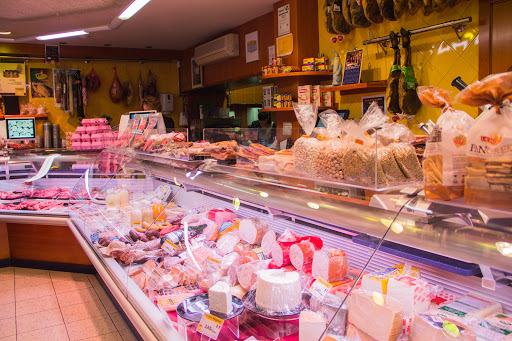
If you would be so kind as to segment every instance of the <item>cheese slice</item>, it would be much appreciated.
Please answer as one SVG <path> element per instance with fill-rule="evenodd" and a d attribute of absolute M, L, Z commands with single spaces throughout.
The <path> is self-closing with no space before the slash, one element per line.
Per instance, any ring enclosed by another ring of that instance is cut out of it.
<path fill-rule="evenodd" d="M 403 272 L 404 265 L 398 265 L 393 267 L 387 268 L 377 272 L 369 273 L 363 276 L 362 280 L 361 289 L 370 292 L 377 292 L 383 294 L 387 294 L 387 287 L 389 279 L 401 275 Z M 410 276 L 419 277 L 419 270 L 412 268 Z"/>
<path fill-rule="evenodd" d="M 474 324 L 472 326 L 479 340 L 494 341 L 508 341 L 512 340 L 512 316 L 504 314 L 493 314 L 482 320 L 481 320 Z"/>
<path fill-rule="evenodd" d="M 313 311 L 305 310 L 300 313 L 299 320 L 299 341 L 306 341 L 319 340 L 322 334 L 326 327 L 326 321 L 322 315 Z"/>
<path fill-rule="evenodd" d="M 437 315 L 443 316 L 461 321 L 467 318 L 471 318 L 478 317 L 483 318 L 495 313 L 502 313 L 502 307 L 500 303 L 487 299 L 471 293 L 470 293 L 458 299 L 440 307 L 435 310 Z"/>
<path fill-rule="evenodd" d="M 359 329 L 371 337 L 381 341 L 396 340 L 400 334 L 402 329 L 402 322 L 403 316 L 401 304 L 391 297 L 383 296 L 382 304 L 378 304 L 374 302 L 372 293 L 357 290 L 353 292 L 349 299 L 349 310 L 348 321 L 353 324 Z"/>
<path fill-rule="evenodd" d="M 473 341 L 477 340 L 476 335 L 473 330 L 459 321 L 429 313 L 430 314 L 419 314 L 414 316 L 411 326 L 411 330 L 409 336 L 410 341 L 451 341 L 455 340 L 460 341 Z"/>
<path fill-rule="evenodd" d="M 219 281 L 209 289 L 208 293 L 209 303 L 209 307 L 211 312 L 216 312 L 227 315 L 232 312 L 233 308 L 232 301 L 231 287 L 227 283 Z"/>
<path fill-rule="evenodd" d="M 404 317 L 412 317 L 414 314 L 426 312 L 429 308 L 430 304 L 430 295 L 428 282 L 422 279 L 409 276 L 399 276 L 397 277 L 390 278 L 387 287 L 387 295 L 394 298 L 401 303 L 403 309 Z"/>

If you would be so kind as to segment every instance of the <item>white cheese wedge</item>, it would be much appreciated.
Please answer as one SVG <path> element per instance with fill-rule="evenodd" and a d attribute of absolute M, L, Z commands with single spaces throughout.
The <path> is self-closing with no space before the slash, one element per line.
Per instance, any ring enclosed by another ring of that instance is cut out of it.
<path fill-rule="evenodd" d="M 233 308 L 232 301 L 231 287 L 227 283 L 219 281 L 209 289 L 208 293 L 209 303 L 209 307 L 211 312 L 216 312 L 227 315 L 232 312 Z"/>
<path fill-rule="evenodd" d="M 326 322 L 324 318 L 321 314 L 311 311 L 307 310 L 300 313 L 299 320 L 299 341 L 306 341 L 319 340 L 319 339 L 326 327 Z"/>
<path fill-rule="evenodd" d="M 422 279 L 409 276 L 400 276 L 396 277 L 390 278 L 387 287 L 387 296 L 392 297 L 401 303 L 405 319 L 406 318 L 411 317 L 415 314 L 427 311 L 430 305 L 429 288 L 428 282 Z"/>
<path fill-rule="evenodd" d="M 471 293 L 470 293 L 435 310 L 436 314 L 442 316 L 459 320 L 476 317 L 484 318 L 492 314 L 498 313 L 502 313 L 502 307 L 500 303 L 487 299 Z"/>
<path fill-rule="evenodd" d="M 512 340 L 512 316 L 505 314 L 493 314 L 484 319 L 479 321 L 472 325 L 472 327 L 477 335 L 478 339 L 489 341 L 508 341 Z"/>
<path fill-rule="evenodd" d="M 411 329 L 409 337 L 410 341 L 477 341 L 476 335 L 472 329 L 458 321 L 429 313 L 430 314 L 419 314 L 414 316 L 411 326 Z"/>
<path fill-rule="evenodd" d="M 403 265 L 399 265 L 392 267 L 364 275 L 362 281 L 361 289 L 370 292 L 377 292 L 383 294 L 387 294 L 387 288 L 388 282 L 390 278 L 396 277 L 401 275 L 403 271 Z M 412 275 L 419 278 L 419 271 L 416 269 L 412 269 Z"/>

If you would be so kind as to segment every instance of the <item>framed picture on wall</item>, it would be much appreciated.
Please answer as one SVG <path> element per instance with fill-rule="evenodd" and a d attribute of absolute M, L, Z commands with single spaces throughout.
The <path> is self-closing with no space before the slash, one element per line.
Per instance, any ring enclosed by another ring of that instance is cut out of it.
<path fill-rule="evenodd" d="M 258 31 L 255 31 L 245 35 L 246 57 L 246 63 L 254 62 L 259 60 L 259 42 Z"/>
<path fill-rule="evenodd" d="M 195 60 L 195 58 L 191 58 L 191 66 L 192 84 L 192 88 L 198 88 L 203 87 L 203 70 L 202 66 L 198 65 Z"/>

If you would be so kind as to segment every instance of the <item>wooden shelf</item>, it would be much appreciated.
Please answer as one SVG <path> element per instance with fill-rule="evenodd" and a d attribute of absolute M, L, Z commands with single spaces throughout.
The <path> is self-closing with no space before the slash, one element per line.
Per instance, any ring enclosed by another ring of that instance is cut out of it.
<path fill-rule="evenodd" d="M 260 79 L 262 80 L 280 78 L 304 77 L 316 77 L 327 78 L 332 78 L 332 72 L 324 71 L 309 71 L 307 72 L 295 72 L 283 73 L 273 74 L 265 76 L 261 76 Z"/>
<path fill-rule="evenodd" d="M 261 109 L 260 112 L 279 112 L 292 111 L 294 110 L 293 107 L 287 107 L 283 108 L 269 108 Z M 324 107 L 322 106 L 318 108 L 318 111 L 322 111 L 330 109 L 336 110 L 336 107 Z"/>
<path fill-rule="evenodd" d="M 46 114 L 25 115 L 5 115 L 1 114 L 0 117 L 0 119 L 9 118 L 44 118 L 48 118 L 48 115 Z"/>
<path fill-rule="evenodd" d="M 374 92 L 385 91 L 387 86 L 387 80 L 380 80 L 382 81 L 377 81 L 364 83 L 360 83 L 348 85 L 344 85 L 327 87 L 321 88 L 321 92 L 335 91 L 339 91 L 341 95 L 347 94 L 362 94 Z"/>

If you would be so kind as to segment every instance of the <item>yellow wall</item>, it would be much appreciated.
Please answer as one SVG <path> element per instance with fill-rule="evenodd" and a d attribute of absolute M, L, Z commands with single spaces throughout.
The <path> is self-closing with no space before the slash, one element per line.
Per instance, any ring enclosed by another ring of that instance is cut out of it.
<path fill-rule="evenodd" d="M 182 110 L 182 101 L 179 95 L 179 71 L 175 62 L 146 62 L 142 64 L 138 62 L 95 61 L 87 63 L 83 61 L 62 61 L 58 66 L 29 61 L 27 65 L 27 75 L 30 68 L 52 68 L 79 69 L 87 75 L 93 67 L 101 81 L 101 85 L 97 93 L 88 93 L 88 105 L 84 107 L 86 118 L 100 117 L 105 114 L 112 117 L 112 126 L 119 124 L 120 116 L 128 111 L 140 110 L 140 102 L 138 96 L 138 84 L 139 72 L 142 72 L 143 83 L 147 85 L 147 76 L 149 68 L 157 79 L 157 88 L 160 93 L 174 93 L 174 112 L 171 114 L 177 128 L 179 115 Z M 29 96 L 20 97 L 20 104 L 29 101 L 37 107 L 41 103 L 45 103 L 49 121 L 53 124 L 60 124 L 61 134 L 63 137 L 65 131 L 73 131 L 80 124 L 76 114 L 72 116 L 55 107 L 53 98 L 32 98 L 28 90 Z M 122 103 L 115 104 L 110 100 L 109 91 L 113 79 L 115 65 L 119 80 L 123 83 L 129 78 L 135 91 L 132 103 L 129 107 Z M 37 135 L 42 134 L 42 120 L 37 119 Z"/>
<path fill-rule="evenodd" d="M 262 85 L 256 86 L 239 89 L 231 91 L 231 103 L 242 104 L 257 104 L 262 102 L 262 95 L 263 97 L 262 89 Z"/>
<path fill-rule="evenodd" d="M 469 84 L 477 80 L 478 72 L 478 0 L 463 1 L 454 8 L 448 8 L 441 13 L 434 13 L 429 16 L 424 16 L 421 10 L 415 15 L 404 14 L 398 21 L 393 22 L 385 20 L 382 24 L 372 24 L 369 29 L 356 28 L 349 34 L 345 36 L 342 42 L 332 43 L 331 36 L 325 29 L 322 7 L 325 0 L 319 0 L 319 52 L 327 54 L 331 59 L 334 55 L 333 48 L 344 58 L 344 53 L 355 48 L 363 49 L 363 57 L 362 82 L 381 80 L 388 78 L 389 70 L 393 62 L 393 52 L 392 48 L 387 48 L 387 56 L 377 44 L 363 46 L 362 41 L 369 39 L 372 32 L 374 38 L 388 35 L 390 31 L 399 31 L 401 27 L 410 30 L 471 16 L 473 21 L 467 24 L 461 43 L 451 27 L 419 34 L 411 36 L 412 60 L 419 85 L 434 86 L 453 91 L 453 97 L 459 92 L 449 84 L 455 77 L 461 76 L 464 81 Z M 351 95 L 342 97 L 337 93 L 335 102 L 339 104 L 339 109 L 349 109 L 351 118 L 361 117 L 361 96 Z M 416 126 L 431 119 L 436 122 L 441 110 L 423 106 L 408 125 L 416 134 L 423 134 Z M 454 104 L 455 108 L 463 110 L 475 118 L 478 113 L 477 109 L 472 107 Z"/>

